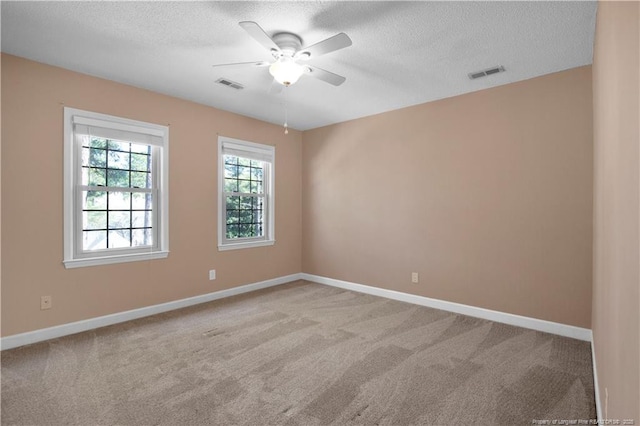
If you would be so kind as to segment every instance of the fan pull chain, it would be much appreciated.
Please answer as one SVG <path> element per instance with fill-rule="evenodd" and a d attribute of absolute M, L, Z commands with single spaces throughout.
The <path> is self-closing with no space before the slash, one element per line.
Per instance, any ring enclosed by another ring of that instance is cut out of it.
<path fill-rule="evenodd" d="M 287 98 L 288 86 L 285 86 L 284 91 L 284 107 L 285 113 L 284 130 L 284 134 L 288 134 L 288 117 L 287 102 Z"/>

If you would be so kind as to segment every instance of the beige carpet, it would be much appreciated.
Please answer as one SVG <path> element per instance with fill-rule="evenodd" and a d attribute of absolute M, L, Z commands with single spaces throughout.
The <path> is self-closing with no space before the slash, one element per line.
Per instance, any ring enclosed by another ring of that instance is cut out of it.
<path fill-rule="evenodd" d="M 360 424 L 385 425 L 434 424 L 532 424 L 533 419 L 589 419 L 595 417 L 591 359 L 589 343 L 302 281 L 3 352 L 1 370 L 2 424 L 55 425 L 121 424 L 126 425 L 289 425 Z"/>

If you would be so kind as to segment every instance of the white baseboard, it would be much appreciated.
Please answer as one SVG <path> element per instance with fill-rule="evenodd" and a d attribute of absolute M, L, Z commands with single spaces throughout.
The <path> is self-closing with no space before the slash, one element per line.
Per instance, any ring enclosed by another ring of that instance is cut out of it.
<path fill-rule="evenodd" d="M 586 341 L 591 341 L 591 330 L 574 326 L 512 314 L 451 302 L 385 289 L 324 277 L 310 274 L 302 273 L 301 279 L 322 284 L 396 300 L 461 314 L 507 324 Z"/>
<path fill-rule="evenodd" d="M 597 420 L 601 420 L 605 418 L 602 415 L 600 398 L 598 380 L 597 370 L 596 366 L 595 343 L 593 339 L 593 334 L 591 334 L 592 365 L 593 373 L 593 379 L 595 396 L 595 400 Z"/>
<path fill-rule="evenodd" d="M 202 295 L 141 308 L 94 318 L 14 335 L 0 338 L 0 349 L 4 350 L 77 333 L 140 318 L 190 306 L 208 302 L 282 284 L 301 279 L 301 274 L 290 275 L 232 288 Z"/>
<path fill-rule="evenodd" d="M 4 350 L 102 327 L 207 302 L 237 295 L 302 279 L 309 281 L 419 305 L 494 321 L 587 341 L 592 341 L 591 330 L 583 328 L 476 307 L 420 296 L 304 273 L 298 273 L 184 299 L 89 319 L 0 338 L 0 348 Z M 599 397 L 596 393 L 596 403 L 599 408 Z M 593 357 L 594 369 L 595 374 L 595 356 Z"/>

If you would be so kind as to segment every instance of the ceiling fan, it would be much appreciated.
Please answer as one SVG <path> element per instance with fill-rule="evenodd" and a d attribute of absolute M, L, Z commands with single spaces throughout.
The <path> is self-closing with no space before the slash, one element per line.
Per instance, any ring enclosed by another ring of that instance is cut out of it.
<path fill-rule="evenodd" d="M 254 21 L 243 21 L 238 24 L 254 39 L 269 51 L 275 60 L 275 62 L 260 61 L 213 65 L 214 67 L 227 66 L 240 66 L 269 67 L 269 71 L 276 81 L 282 85 L 287 87 L 297 82 L 300 77 L 304 74 L 311 76 L 335 86 L 341 85 L 347 78 L 317 67 L 309 65 L 305 62 L 320 56 L 352 45 L 352 41 L 345 33 L 341 33 L 309 46 L 303 48 L 301 39 L 298 35 L 287 32 L 276 33 L 271 37 Z"/>

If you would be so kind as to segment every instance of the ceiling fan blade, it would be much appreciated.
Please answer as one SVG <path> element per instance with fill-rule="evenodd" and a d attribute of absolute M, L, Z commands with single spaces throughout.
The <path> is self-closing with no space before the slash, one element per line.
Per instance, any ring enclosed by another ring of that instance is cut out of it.
<path fill-rule="evenodd" d="M 238 24 L 247 32 L 247 33 L 259 43 L 267 49 L 272 52 L 280 52 L 281 50 L 277 45 L 257 23 L 252 21 L 243 21 Z"/>
<path fill-rule="evenodd" d="M 331 72 L 324 70 L 320 68 L 308 65 L 305 64 L 306 74 L 333 85 L 338 86 L 345 82 L 346 78 Z"/>
<path fill-rule="evenodd" d="M 233 67 L 244 66 L 263 67 L 268 66 L 271 64 L 269 62 L 263 61 L 255 61 L 253 62 L 229 63 L 225 64 L 215 64 L 211 66 L 214 67 Z"/>
<path fill-rule="evenodd" d="M 334 36 L 302 49 L 296 54 L 297 58 L 305 60 L 310 59 L 344 48 L 351 46 L 353 41 L 344 33 L 340 33 Z"/>

